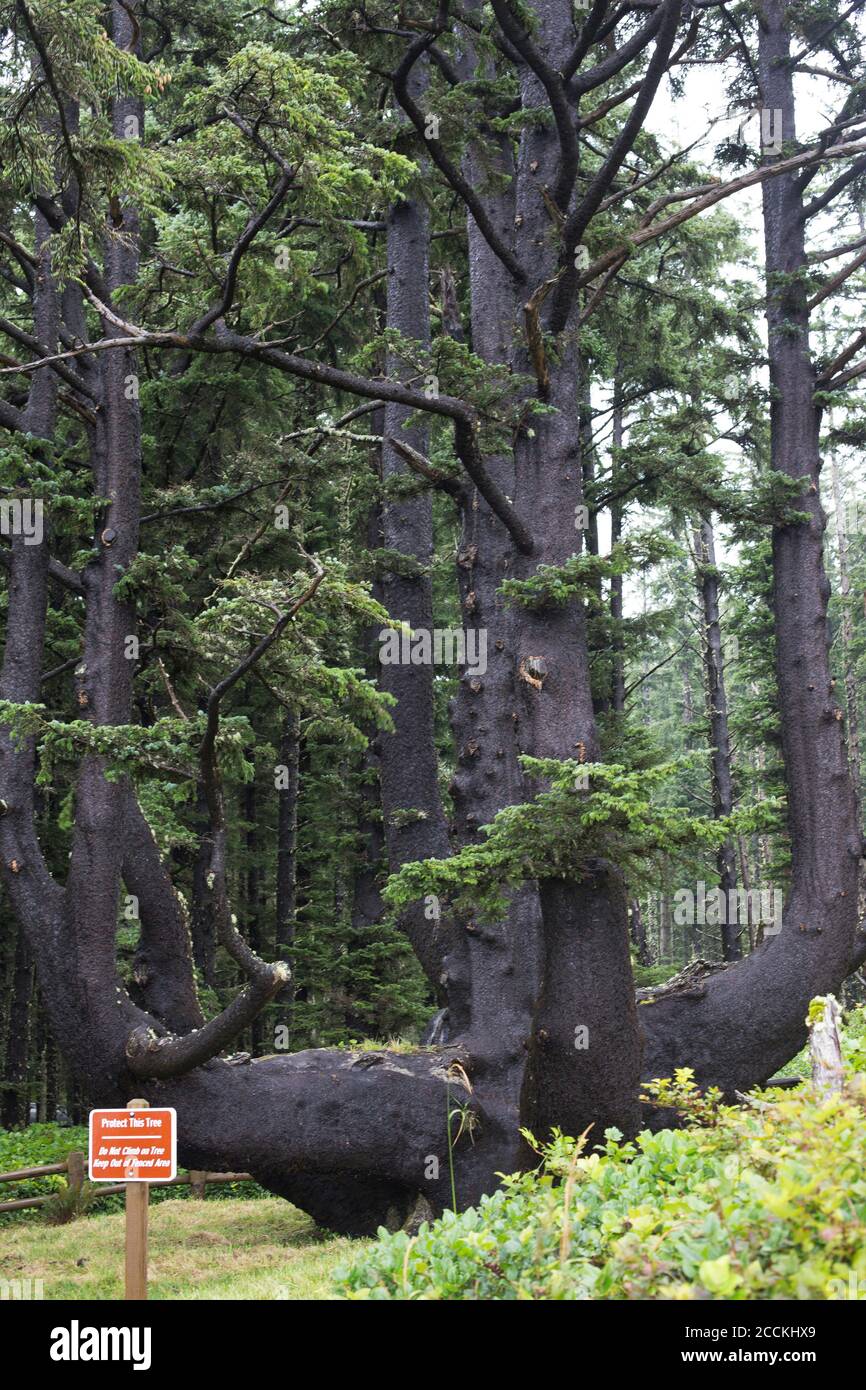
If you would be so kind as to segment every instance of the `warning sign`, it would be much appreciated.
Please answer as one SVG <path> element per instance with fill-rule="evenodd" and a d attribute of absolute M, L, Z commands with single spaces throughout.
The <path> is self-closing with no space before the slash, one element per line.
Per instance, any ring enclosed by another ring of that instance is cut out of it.
<path fill-rule="evenodd" d="M 95 1182 L 151 1182 L 168 1181 L 176 1176 L 176 1111 L 172 1108 L 98 1109 L 90 1111 L 89 1130 L 89 1178 Z"/>

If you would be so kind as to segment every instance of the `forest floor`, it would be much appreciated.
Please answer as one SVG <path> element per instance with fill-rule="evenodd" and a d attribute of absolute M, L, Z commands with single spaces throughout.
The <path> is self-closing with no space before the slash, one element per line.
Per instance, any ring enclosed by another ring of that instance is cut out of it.
<path fill-rule="evenodd" d="M 150 1208 L 149 1295 L 151 1299 L 302 1300 L 333 1297 L 332 1271 L 362 1249 L 364 1242 L 329 1236 L 317 1230 L 310 1218 L 279 1198 L 258 1200 L 164 1201 Z M 117 1213 L 83 1217 L 66 1225 L 55 1226 L 33 1221 L 4 1225 L 0 1231 L 0 1280 L 42 1280 L 45 1300 L 123 1298 L 124 1214 Z"/>

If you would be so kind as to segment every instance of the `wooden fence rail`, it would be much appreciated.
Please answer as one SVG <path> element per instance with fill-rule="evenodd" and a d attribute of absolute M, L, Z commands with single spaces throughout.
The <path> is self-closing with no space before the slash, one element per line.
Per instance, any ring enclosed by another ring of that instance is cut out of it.
<path fill-rule="evenodd" d="M 80 1194 L 86 1177 L 87 1169 L 86 1155 L 80 1151 L 72 1151 L 63 1163 L 38 1166 L 0 1174 L 0 1183 L 24 1181 L 50 1176 L 66 1174 L 68 1191 Z M 251 1175 L 244 1173 L 221 1173 L 192 1170 L 165 1182 L 159 1182 L 151 1185 L 162 1187 L 178 1185 L 190 1185 L 194 1198 L 205 1199 L 207 1184 L 231 1182 L 252 1181 Z M 0 1213 L 41 1206 L 53 1200 L 56 1194 L 46 1195 L 0 1202 Z M 126 1191 L 126 1184 L 105 1185 L 94 1185 L 93 1200 Z"/>

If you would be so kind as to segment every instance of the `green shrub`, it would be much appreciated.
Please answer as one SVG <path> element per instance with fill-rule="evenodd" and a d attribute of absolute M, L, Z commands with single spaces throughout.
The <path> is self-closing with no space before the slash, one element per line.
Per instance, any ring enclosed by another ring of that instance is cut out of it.
<path fill-rule="evenodd" d="M 23 1129 L 7 1131 L 0 1129 L 0 1173 L 43 1165 L 52 1165 L 64 1162 L 70 1152 L 77 1150 L 87 1153 L 88 1139 L 86 1127 L 66 1127 L 45 1123 L 31 1125 Z M 0 1201 L 23 1199 L 60 1192 L 66 1187 L 65 1175 L 55 1175 L 32 1180 L 0 1185 Z M 21 1212 L 0 1214 L 0 1224 L 14 1220 L 41 1219 L 41 1208 L 31 1208 Z"/>
<path fill-rule="evenodd" d="M 813 1299 L 866 1298 L 866 1079 L 852 1076 L 844 1093 L 820 1104 L 810 1089 L 768 1092 L 744 1107 L 726 1107 L 698 1094 L 685 1069 L 671 1082 L 657 1084 L 678 1108 L 700 1118 L 700 1126 L 642 1134 L 631 1144 L 610 1129 L 601 1152 L 587 1154 L 580 1143 L 557 1134 L 543 1150 L 540 1170 L 507 1178 L 501 1189 L 462 1214 L 447 1213 L 415 1235 L 385 1233 L 352 1266 L 336 1272 L 340 1294 L 351 1299 Z"/>

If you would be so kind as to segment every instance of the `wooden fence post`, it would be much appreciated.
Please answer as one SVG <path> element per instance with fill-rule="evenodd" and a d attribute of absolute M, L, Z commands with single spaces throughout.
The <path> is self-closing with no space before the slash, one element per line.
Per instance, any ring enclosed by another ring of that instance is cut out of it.
<path fill-rule="evenodd" d="M 70 1193 L 74 1195 L 76 1202 L 80 1198 L 83 1187 L 85 1175 L 85 1154 L 80 1151 L 72 1151 L 67 1156 L 67 1180 Z"/>
<path fill-rule="evenodd" d="M 206 1195 L 206 1185 L 207 1175 L 205 1171 L 190 1170 L 189 1175 L 189 1179 L 191 1190 L 191 1195 L 197 1199 L 204 1199 Z"/>

